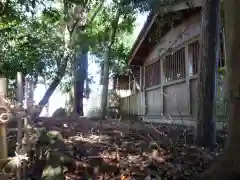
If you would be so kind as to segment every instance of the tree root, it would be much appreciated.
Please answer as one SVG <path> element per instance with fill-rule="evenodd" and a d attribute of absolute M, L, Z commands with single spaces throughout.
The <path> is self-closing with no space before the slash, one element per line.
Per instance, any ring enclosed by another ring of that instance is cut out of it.
<path fill-rule="evenodd" d="M 199 176 L 198 180 L 236 180 L 240 179 L 239 163 L 236 163 L 236 160 L 231 160 L 225 157 L 223 159 L 223 157 L 213 164 L 210 169 L 206 171 L 202 174 Z"/>

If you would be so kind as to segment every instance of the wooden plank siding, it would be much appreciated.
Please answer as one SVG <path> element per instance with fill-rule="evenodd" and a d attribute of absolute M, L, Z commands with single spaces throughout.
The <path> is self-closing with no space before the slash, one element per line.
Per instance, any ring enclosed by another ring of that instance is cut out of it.
<path fill-rule="evenodd" d="M 197 87 L 198 69 L 200 50 L 200 43 L 201 17 L 200 13 L 190 17 L 171 30 L 158 40 L 158 44 L 151 51 L 143 63 L 139 81 L 141 85 L 141 91 L 136 92 L 134 96 L 125 97 L 121 102 L 127 102 L 127 104 L 122 103 L 122 106 L 129 115 L 133 114 L 145 117 L 155 117 L 165 119 L 174 119 L 179 120 L 183 118 L 191 121 L 196 119 L 197 113 L 197 96 L 198 98 Z M 225 67 L 223 40 L 221 35 L 221 45 L 220 58 L 218 67 Z M 222 101 L 222 97 L 219 97 L 219 101 Z M 221 107 L 219 105 L 219 111 L 222 111 Z M 223 84 L 218 83 L 221 87 Z M 139 100 L 135 100 L 138 96 Z M 222 114 L 218 116 L 223 116 Z"/>

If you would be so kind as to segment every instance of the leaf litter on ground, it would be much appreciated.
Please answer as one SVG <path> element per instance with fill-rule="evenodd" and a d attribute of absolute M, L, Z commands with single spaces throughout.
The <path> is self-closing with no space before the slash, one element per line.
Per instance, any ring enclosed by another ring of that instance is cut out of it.
<path fill-rule="evenodd" d="M 144 123 L 139 121 L 130 124 L 123 121 L 109 120 L 102 121 L 101 134 L 97 132 L 97 122 L 89 120 L 85 118 L 84 120 L 63 122 L 53 120 L 49 123 L 42 123 L 42 126 L 47 126 L 48 130 L 61 132 L 64 143 L 57 147 L 57 152 L 68 152 L 65 154 L 75 161 L 74 166 L 66 167 L 65 174 L 65 179 L 72 180 L 88 179 L 97 180 L 145 180 L 152 179 L 159 180 L 170 179 L 183 180 L 194 179 L 202 172 L 207 169 L 219 154 L 222 149 L 225 136 L 220 132 L 217 139 L 221 143 L 216 147 L 216 151 L 212 152 L 206 149 L 200 147 L 194 146 L 194 128 L 182 126 L 181 125 Z"/>

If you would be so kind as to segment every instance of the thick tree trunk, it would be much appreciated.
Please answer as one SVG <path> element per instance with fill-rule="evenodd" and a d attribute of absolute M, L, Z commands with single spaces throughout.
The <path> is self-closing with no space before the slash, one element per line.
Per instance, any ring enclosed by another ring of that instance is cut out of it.
<path fill-rule="evenodd" d="M 74 107 L 74 112 L 81 116 L 85 115 L 84 114 L 83 111 L 83 107 L 84 89 L 84 82 L 85 82 L 87 77 L 88 63 L 88 51 L 87 53 L 88 48 L 88 47 L 84 50 L 83 51 L 81 56 L 76 58 L 74 64 L 75 62 L 74 69 Z"/>
<path fill-rule="evenodd" d="M 103 87 L 102 85 L 102 91 L 101 108 L 101 117 L 99 118 L 104 119 L 105 119 L 107 109 L 108 93 L 109 77 L 109 54 L 111 49 L 112 48 L 108 46 L 105 52 L 104 57 L 104 63 L 102 83 Z"/>
<path fill-rule="evenodd" d="M 228 90 L 229 104 L 228 102 L 229 110 L 228 119 L 229 121 L 228 138 L 226 147 L 223 153 L 220 157 L 218 162 L 208 171 L 204 173 L 201 179 L 221 180 L 240 179 L 240 171 L 239 173 L 240 165 L 240 158 L 239 154 L 240 150 L 240 122 L 239 124 L 240 116 L 240 69 L 239 71 L 240 63 L 240 33 L 240 15 L 239 17 L 240 1 L 238 0 L 225 0 L 224 3 L 225 23 L 226 31 L 226 42 L 227 58 L 226 62 L 227 66 L 227 76 Z"/>
<path fill-rule="evenodd" d="M 83 97 L 84 89 L 84 81 L 78 81 L 74 83 L 74 97 L 75 101 L 73 102 L 75 102 L 74 106 L 74 110 L 78 115 L 82 116 L 84 115 L 83 108 L 83 101 L 84 95 Z"/>
<path fill-rule="evenodd" d="M 115 37 L 118 26 L 118 24 L 120 17 L 121 13 L 119 8 L 117 11 L 116 16 L 113 23 L 112 29 L 110 34 L 110 38 L 109 42 L 105 51 L 104 61 L 103 84 L 102 94 L 101 107 L 101 119 L 105 119 L 107 110 L 108 94 L 109 76 L 109 58 L 111 51 L 112 46 L 114 42 Z M 101 125 L 101 122 L 100 123 Z"/>
<path fill-rule="evenodd" d="M 220 22 L 220 0 L 205 0 L 204 6 L 202 12 L 202 21 L 201 44 L 201 48 L 199 68 L 198 91 L 199 91 L 198 102 L 198 117 L 196 137 L 196 144 L 210 148 L 212 148 L 215 144 L 215 102 L 216 80 L 217 64 L 216 58 L 219 58 L 218 53 L 219 53 L 220 33 L 220 28 L 219 24 Z"/>

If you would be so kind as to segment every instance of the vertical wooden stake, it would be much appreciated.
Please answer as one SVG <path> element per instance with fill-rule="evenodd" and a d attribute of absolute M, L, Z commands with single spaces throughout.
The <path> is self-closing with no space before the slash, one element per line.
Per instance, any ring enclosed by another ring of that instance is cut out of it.
<path fill-rule="evenodd" d="M 1 124 L 0 127 L 0 148 L 1 146 L 0 151 L 0 159 L 5 158 L 9 157 L 8 156 L 7 141 L 6 135 L 7 137 L 6 128 L 6 124 Z"/>
<path fill-rule="evenodd" d="M 18 104 L 19 102 L 22 106 L 23 100 L 23 79 L 22 74 L 21 72 L 17 72 L 17 98 Z M 17 139 L 16 150 L 16 151 L 19 155 L 21 150 L 21 146 L 22 142 L 21 144 L 23 133 L 23 123 L 22 118 L 19 118 L 17 123 L 18 125 Z M 21 169 L 19 168 L 16 173 L 16 176 L 17 180 L 20 180 L 21 178 Z"/>
<path fill-rule="evenodd" d="M 17 98 L 18 104 L 19 102 L 22 106 L 23 98 L 23 89 L 22 74 L 21 72 L 17 72 Z M 23 125 L 21 124 L 23 124 L 22 119 L 19 119 L 17 124 L 18 124 L 17 140 L 16 152 L 19 153 L 20 153 L 21 146 L 22 136 L 23 133 L 22 132 Z"/>
<path fill-rule="evenodd" d="M 3 159 L 8 157 L 7 139 L 6 126 L 6 124 L 0 122 L 0 159 Z M 7 80 L 5 76 L 0 75 L 0 104 L 3 105 L 4 105 L 3 98 L 5 98 L 7 94 Z M 5 113 L 6 113 L 6 110 L 3 108 L 0 109 L 0 114 Z M 0 178 L 1 180 L 6 178 L 8 178 L 3 175 L 0 175 Z"/>

